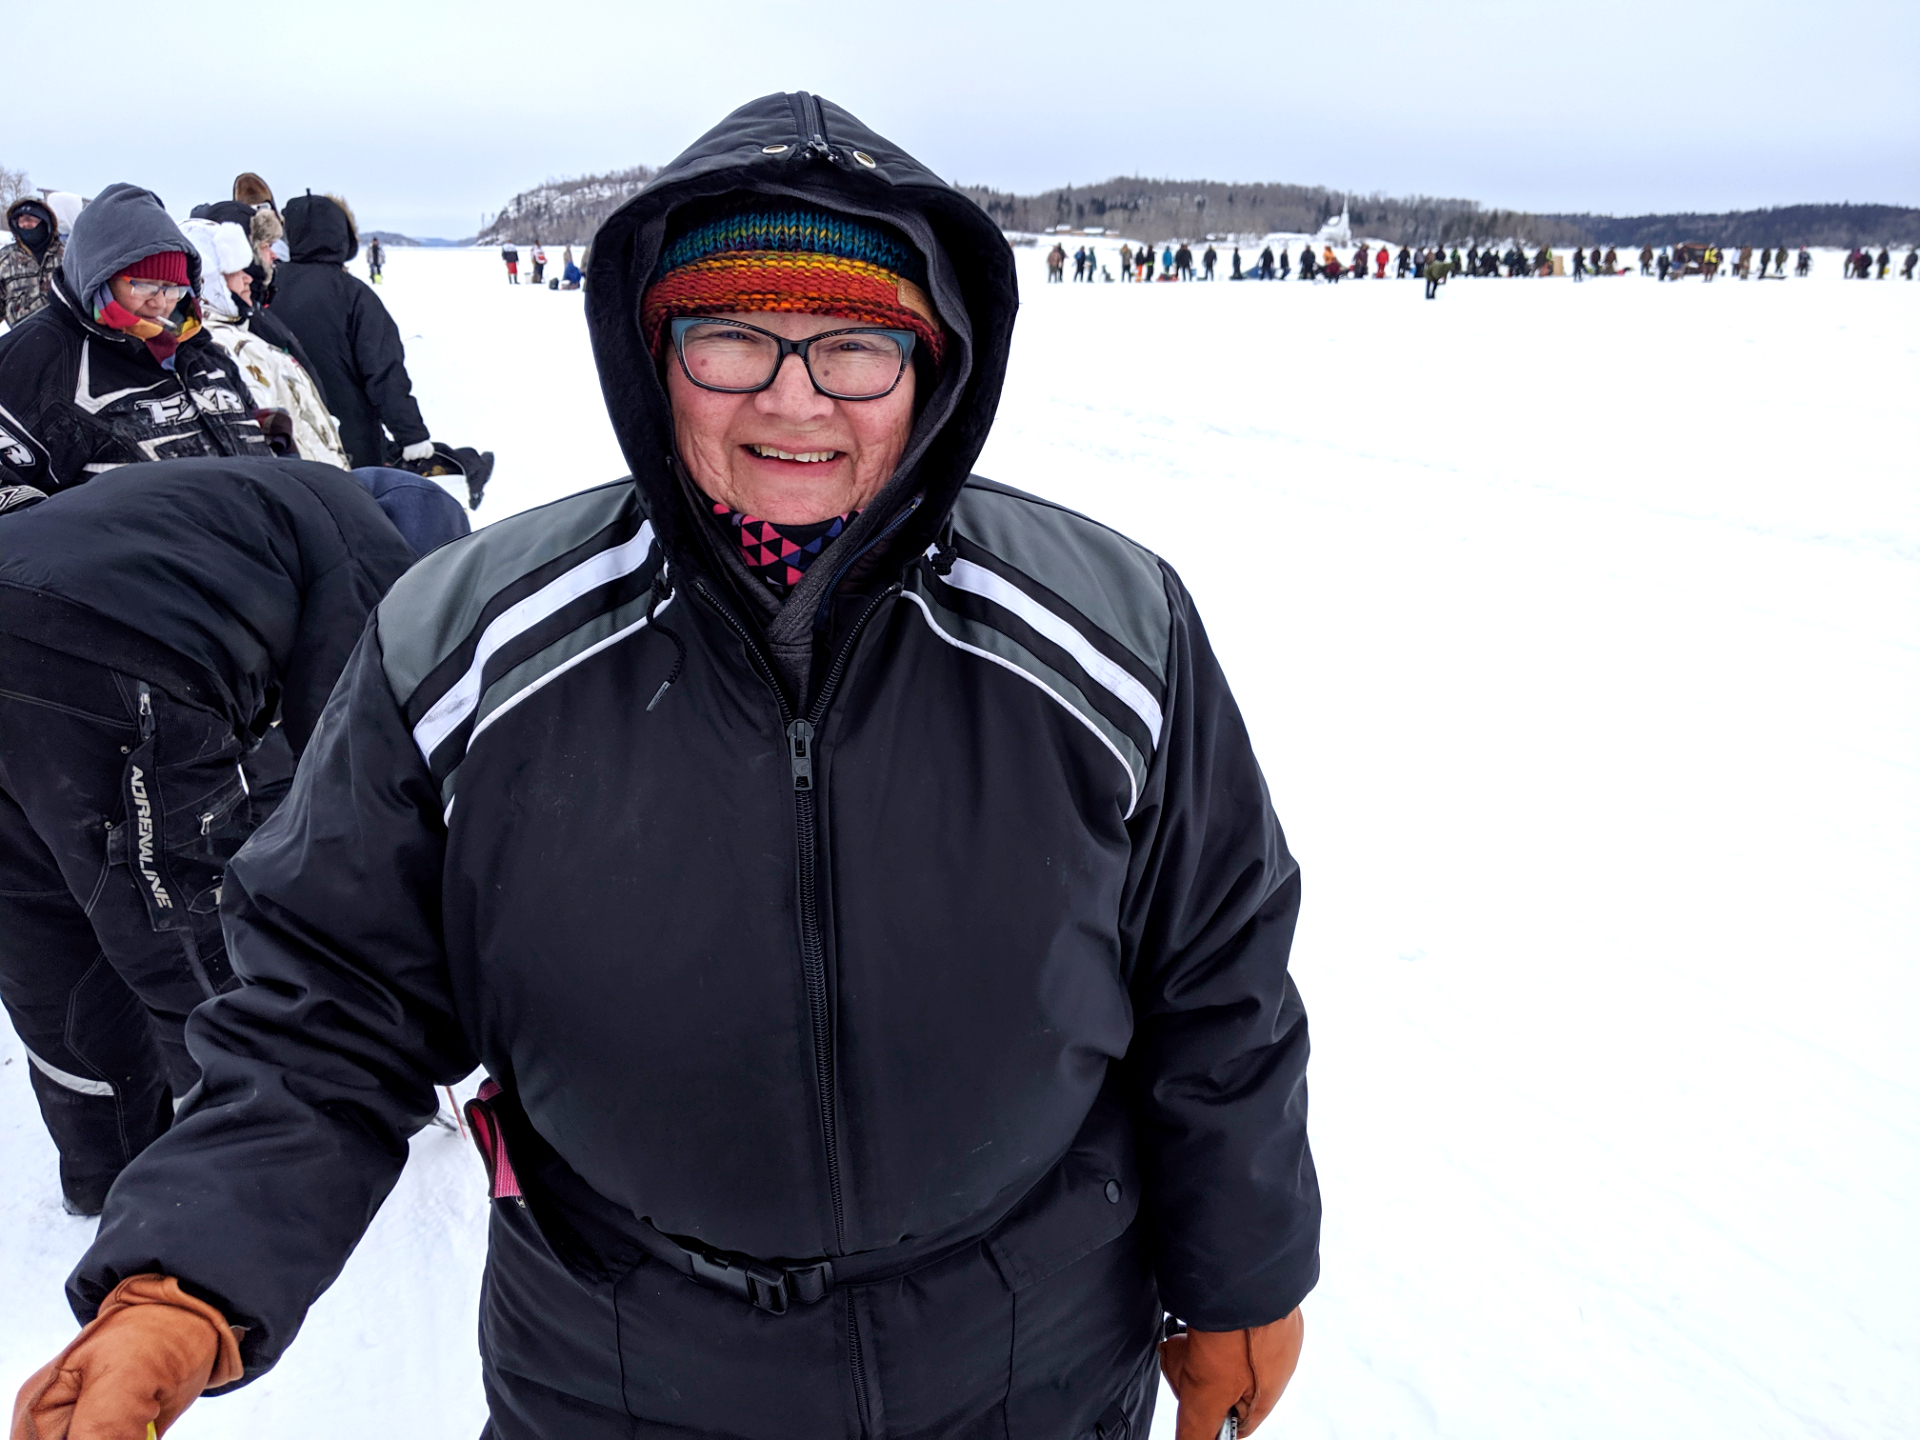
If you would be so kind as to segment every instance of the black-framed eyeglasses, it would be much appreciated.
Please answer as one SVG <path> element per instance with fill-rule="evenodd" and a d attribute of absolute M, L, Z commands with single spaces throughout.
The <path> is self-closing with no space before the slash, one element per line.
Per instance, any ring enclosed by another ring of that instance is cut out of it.
<path fill-rule="evenodd" d="M 851 401 L 877 399 L 893 392 L 906 370 L 916 338 L 912 331 L 875 327 L 845 328 L 795 341 L 743 322 L 703 317 L 675 317 L 669 323 L 673 346 L 686 377 L 698 387 L 724 393 L 753 393 L 772 387 L 787 356 L 799 355 L 816 391 L 831 398 Z"/>

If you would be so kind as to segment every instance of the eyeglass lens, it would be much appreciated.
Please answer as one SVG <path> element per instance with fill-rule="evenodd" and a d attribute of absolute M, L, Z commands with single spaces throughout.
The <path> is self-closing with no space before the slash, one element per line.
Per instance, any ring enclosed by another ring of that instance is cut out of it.
<path fill-rule="evenodd" d="M 699 384 L 722 390 L 753 390 L 772 381 L 781 357 L 777 337 L 737 325 L 718 322 L 687 327 L 680 337 L 680 348 L 690 376 Z M 803 355 L 815 384 L 824 391 L 847 398 L 869 398 L 887 393 L 896 383 L 904 367 L 903 349 L 897 338 L 881 331 L 851 331 L 820 336 Z"/>

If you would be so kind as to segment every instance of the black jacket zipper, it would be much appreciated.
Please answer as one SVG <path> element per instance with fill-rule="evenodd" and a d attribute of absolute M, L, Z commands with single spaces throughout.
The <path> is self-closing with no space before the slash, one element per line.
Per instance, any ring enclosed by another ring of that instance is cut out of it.
<path fill-rule="evenodd" d="M 807 158 L 834 161 L 836 157 L 826 136 L 823 109 L 817 96 L 809 92 L 801 91 L 798 96 L 805 119 L 802 152 Z"/>
<path fill-rule="evenodd" d="M 821 1120 L 836 1247 L 845 1253 L 845 1205 L 839 1162 L 832 1016 L 828 989 L 817 858 L 819 825 L 814 763 L 816 731 L 841 681 L 863 630 L 878 608 L 903 588 L 897 581 L 876 595 L 859 614 L 822 682 L 806 719 L 795 716 L 756 637 L 702 581 L 695 579 L 694 588 L 743 641 L 755 667 L 774 694 L 787 741 L 795 803 L 797 838 L 797 887 L 804 983 L 809 1007 Z"/>
<path fill-rule="evenodd" d="M 849 1365 L 857 1396 L 856 1414 L 863 1434 L 870 1433 L 872 1427 L 871 1398 L 868 1391 L 866 1368 L 857 1312 L 852 1289 L 844 1290 L 844 1309 L 848 1340 Z"/>

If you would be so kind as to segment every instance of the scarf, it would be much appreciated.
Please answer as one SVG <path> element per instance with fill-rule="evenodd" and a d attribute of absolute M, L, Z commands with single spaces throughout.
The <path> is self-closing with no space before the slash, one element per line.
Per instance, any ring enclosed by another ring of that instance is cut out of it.
<path fill-rule="evenodd" d="M 784 599 L 801 580 L 809 567 L 850 524 L 858 511 L 812 523 L 784 524 L 769 521 L 732 509 L 721 502 L 709 501 L 713 522 L 730 533 L 751 573 Z"/>
<path fill-rule="evenodd" d="M 168 320 L 143 319 L 126 309 L 113 299 L 110 284 L 100 288 L 94 295 L 92 309 L 95 322 L 143 341 L 162 369 L 174 370 L 174 355 L 179 345 L 198 333 L 202 327 L 190 295 Z M 184 308 L 186 314 L 178 320 Z"/>

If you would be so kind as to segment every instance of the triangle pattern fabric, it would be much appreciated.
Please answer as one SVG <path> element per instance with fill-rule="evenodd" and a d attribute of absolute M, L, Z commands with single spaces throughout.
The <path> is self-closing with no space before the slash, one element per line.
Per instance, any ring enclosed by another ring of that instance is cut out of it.
<path fill-rule="evenodd" d="M 798 585 L 813 562 L 828 549 L 857 515 L 858 511 L 807 524 L 781 524 L 735 510 L 721 502 L 709 501 L 714 522 L 730 532 L 747 567 L 764 583 L 783 596 Z"/>

